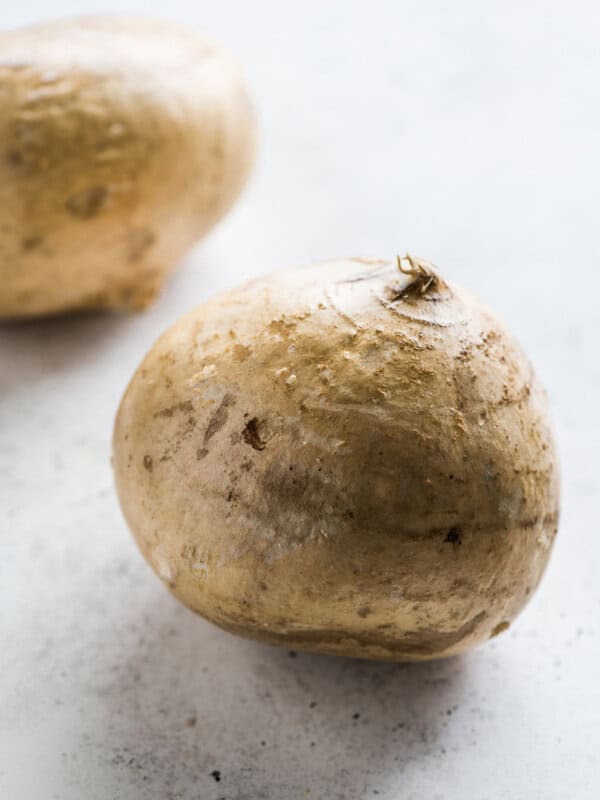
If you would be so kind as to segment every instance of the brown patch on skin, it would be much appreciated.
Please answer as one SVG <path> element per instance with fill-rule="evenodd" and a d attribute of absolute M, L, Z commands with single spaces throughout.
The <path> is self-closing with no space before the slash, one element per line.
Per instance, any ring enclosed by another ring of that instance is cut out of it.
<path fill-rule="evenodd" d="M 205 431 L 204 438 L 204 444 L 206 445 L 211 438 L 224 426 L 228 418 L 228 409 L 234 402 L 234 397 L 230 394 L 227 393 L 212 416 Z"/>
<path fill-rule="evenodd" d="M 490 634 L 490 638 L 493 638 L 498 635 L 505 631 L 510 627 L 510 623 L 507 621 L 502 621 L 495 626 Z"/>
<path fill-rule="evenodd" d="M 30 251 L 35 249 L 39 247 L 43 242 L 43 237 L 39 235 L 34 235 L 23 238 L 21 242 L 22 249 L 26 251 Z"/>
<path fill-rule="evenodd" d="M 251 354 L 251 348 L 240 344 L 236 344 L 233 349 L 233 356 L 235 360 L 239 362 L 243 362 L 247 360 Z"/>
<path fill-rule="evenodd" d="M 300 504 L 304 505 L 313 501 L 316 507 L 315 512 L 319 506 L 319 499 L 323 493 L 322 477 L 317 473 L 298 469 L 291 471 L 287 469 L 282 469 L 279 462 L 272 462 L 260 478 L 267 498 L 276 498 L 280 509 L 293 509 Z M 273 510 L 269 501 L 265 510 L 265 519 L 273 514 Z"/>
<path fill-rule="evenodd" d="M 150 472 L 152 472 L 153 466 L 153 461 L 151 456 L 146 454 L 143 458 L 143 464 L 144 468 Z"/>
<path fill-rule="evenodd" d="M 153 232 L 147 229 L 139 228 L 130 230 L 127 235 L 127 257 L 130 262 L 135 262 L 141 260 L 148 250 L 155 242 L 156 238 Z"/>
<path fill-rule="evenodd" d="M 162 462 L 166 462 L 178 453 L 184 442 L 191 437 L 197 425 L 198 421 L 193 414 L 193 407 L 191 401 L 185 401 L 155 413 L 154 417 L 162 417 L 171 418 L 176 411 L 183 412 L 188 414 L 187 418 L 183 419 L 179 418 L 176 423 L 176 428 L 169 439 L 169 445 L 162 454 L 159 460 Z"/>
<path fill-rule="evenodd" d="M 297 327 L 297 323 L 292 320 L 282 318 L 273 320 L 268 325 L 267 329 L 270 334 L 281 335 L 285 338 L 289 337 L 289 334 Z"/>
<path fill-rule="evenodd" d="M 245 442 L 258 451 L 264 450 L 266 446 L 266 442 L 262 440 L 259 431 L 260 422 L 257 418 L 253 416 L 246 424 L 242 432 L 242 436 Z"/>
<path fill-rule="evenodd" d="M 107 188 L 103 186 L 94 186 L 71 195 L 66 201 L 64 206 L 70 214 L 80 219 L 89 219 L 97 215 L 107 201 L 109 193 Z"/>
<path fill-rule="evenodd" d="M 14 149 L 12 149 L 6 152 L 6 160 L 9 165 L 13 167 L 18 167 L 22 165 L 24 161 L 24 158 L 21 152 Z"/>
<path fill-rule="evenodd" d="M 193 405 L 191 401 L 184 401 L 171 406 L 154 413 L 154 418 L 164 417 L 168 418 L 172 417 L 175 412 L 189 413 L 193 411 Z"/>

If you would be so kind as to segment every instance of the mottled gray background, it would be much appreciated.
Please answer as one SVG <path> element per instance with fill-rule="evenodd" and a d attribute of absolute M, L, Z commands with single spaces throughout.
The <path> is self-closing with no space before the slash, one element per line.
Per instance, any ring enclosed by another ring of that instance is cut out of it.
<path fill-rule="evenodd" d="M 233 213 L 185 262 L 154 309 L 137 316 L 98 316 L 0 327 L 0 796 L 5 800 L 291 800 L 295 798 L 433 800 L 596 800 L 600 795 L 597 761 L 600 733 L 600 542 L 597 507 L 600 484 L 599 252 L 600 10 L 595 2 L 267 2 L 170 0 L 169 4 L 139 0 L 126 6 L 188 21 L 221 41 L 243 65 L 261 113 L 261 158 L 249 189 Z M 563 462 L 564 513 L 554 556 L 540 591 L 512 630 L 467 658 L 423 666 L 382 665 L 279 651 L 233 638 L 177 606 L 139 557 L 117 508 L 109 463 L 109 438 L 117 402 L 132 371 L 157 335 L 186 309 L 249 275 L 330 256 L 357 255 L 391 256 L 407 249 L 435 261 L 447 276 L 477 292 L 493 306 L 525 344 L 550 392 Z M 0 22 L 7 26 L 49 16 L 100 9 L 94 2 L 2 2 Z"/>

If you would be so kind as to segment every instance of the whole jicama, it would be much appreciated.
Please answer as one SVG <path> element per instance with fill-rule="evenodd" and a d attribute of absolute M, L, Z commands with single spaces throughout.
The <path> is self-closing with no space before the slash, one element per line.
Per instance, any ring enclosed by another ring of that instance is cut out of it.
<path fill-rule="evenodd" d="M 0 34 L 0 318 L 22 318 L 84 309 L 139 308 L 149 305 L 184 255 L 230 208 L 245 182 L 253 162 L 256 132 L 254 113 L 238 70 L 218 48 L 195 33 L 170 23 L 139 17 L 109 15 L 45 23 Z"/>
<path fill-rule="evenodd" d="M 143 553 L 163 581 L 183 603 L 225 629 L 269 643 L 351 656 L 403 660 L 432 659 L 462 652 L 507 629 L 537 587 L 547 562 L 558 523 L 558 468 L 545 395 L 520 347 L 488 310 L 468 293 L 444 280 L 430 264 L 409 256 L 396 262 L 350 259 L 275 274 L 226 293 L 188 313 L 158 340 L 134 376 L 121 403 L 114 432 L 114 472 L 124 515 Z"/>

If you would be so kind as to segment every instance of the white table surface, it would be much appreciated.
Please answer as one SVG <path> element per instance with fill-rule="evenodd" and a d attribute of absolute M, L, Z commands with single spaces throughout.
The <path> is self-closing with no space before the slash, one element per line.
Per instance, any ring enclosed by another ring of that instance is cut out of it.
<path fill-rule="evenodd" d="M 598 800 L 600 787 L 600 537 L 597 507 L 600 485 L 599 233 L 600 183 L 600 11 L 596 3 L 505 2 L 200 2 L 170 0 L 167 13 L 209 32 L 242 62 L 261 112 L 260 162 L 244 198 L 219 228 L 190 255 L 153 309 L 136 316 L 93 316 L 0 327 L 0 798 L 6 800 L 289 800 L 294 798 L 428 800 Z M 112 420 L 126 381 L 155 338 L 183 312 L 224 288 L 260 272 L 341 255 L 391 256 L 407 249 L 435 261 L 446 276 L 469 287 L 492 305 L 524 343 L 549 390 L 563 464 L 563 517 L 553 558 L 539 592 L 511 631 L 467 657 L 421 666 L 378 664 L 286 652 L 231 637 L 180 607 L 142 561 L 125 527 L 114 493 L 109 458 Z M 3 26 L 99 7 L 93 2 L 18 2 L 0 7 Z M 160 12 L 163 3 L 130 2 L 127 8 Z"/>

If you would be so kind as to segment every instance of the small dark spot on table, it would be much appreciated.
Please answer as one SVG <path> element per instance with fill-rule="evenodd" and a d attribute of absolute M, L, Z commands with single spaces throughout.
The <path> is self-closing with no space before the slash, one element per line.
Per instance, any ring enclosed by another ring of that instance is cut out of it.
<path fill-rule="evenodd" d="M 211 772 L 211 775 L 216 782 L 220 782 L 221 780 L 221 771 L 216 769 Z"/>
<path fill-rule="evenodd" d="M 360 717 L 360 713 L 356 712 L 355 712 L 352 717 L 354 720 L 358 720 Z"/>
<path fill-rule="evenodd" d="M 290 657 L 295 658 L 297 657 L 297 652 L 292 650 L 290 650 L 288 654 Z"/>

